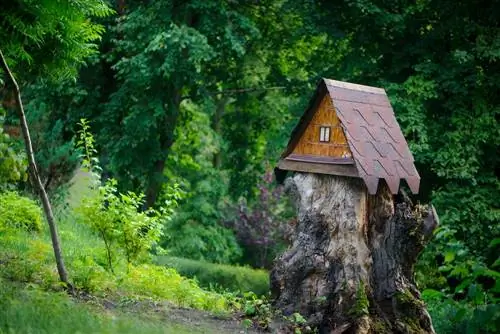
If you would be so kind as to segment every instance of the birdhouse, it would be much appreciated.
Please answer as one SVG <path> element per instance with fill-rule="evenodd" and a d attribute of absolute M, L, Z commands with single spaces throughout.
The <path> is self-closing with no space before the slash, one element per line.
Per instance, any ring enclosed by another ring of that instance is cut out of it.
<path fill-rule="evenodd" d="M 397 195 L 401 180 L 405 180 L 412 193 L 418 193 L 420 181 L 420 177 L 414 165 L 414 160 L 406 142 L 384 89 L 327 79 L 321 79 L 308 108 L 293 131 L 286 149 L 282 155 L 277 170 L 277 178 L 280 179 L 286 171 L 291 171 L 326 174 L 360 178 L 364 181 L 369 194 L 376 194 L 380 179 L 384 180 L 392 193 Z"/>

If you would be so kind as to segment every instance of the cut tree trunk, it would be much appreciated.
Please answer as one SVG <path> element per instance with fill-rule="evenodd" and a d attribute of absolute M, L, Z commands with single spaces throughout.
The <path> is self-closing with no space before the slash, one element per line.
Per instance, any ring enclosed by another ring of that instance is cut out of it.
<path fill-rule="evenodd" d="M 50 231 L 55 258 L 58 272 L 61 282 L 65 283 L 71 290 L 72 288 L 69 282 L 67 272 L 64 263 L 58 235 L 56 223 L 53 214 L 51 205 L 37 169 L 31 139 L 22 101 L 19 87 L 11 71 L 1 50 L 0 51 L 0 66 L 7 75 L 9 84 L 11 84 L 15 94 L 16 102 L 16 107 L 21 126 L 22 133 L 24 140 L 26 153 L 28 158 L 29 166 L 29 173 L 34 186 L 38 193 L 46 216 Z"/>
<path fill-rule="evenodd" d="M 296 204 L 298 211 L 298 221 L 291 247 L 276 260 L 271 275 L 271 287 L 275 306 L 288 315 L 297 312 L 309 320 L 309 325 L 318 328 L 320 333 L 434 333 L 431 320 L 414 282 L 413 269 L 416 260 L 438 223 L 438 219 L 433 206 L 413 206 L 407 197 L 402 195 L 400 200 L 395 200 L 384 182 L 380 182 L 378 193 L 372 196 L 367 194 L 366 188 L 361 179 L 316 174 L 296 173 L 293 178 L 287 178 L 285 188 Z"/>

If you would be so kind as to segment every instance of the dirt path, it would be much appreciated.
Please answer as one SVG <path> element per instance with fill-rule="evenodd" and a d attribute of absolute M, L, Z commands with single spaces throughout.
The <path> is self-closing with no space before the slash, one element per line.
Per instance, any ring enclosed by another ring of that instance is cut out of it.
<path fill-rule="evenodd" d="M 226 334 L 266 333 L 256 329 L 245 329 L 240 316 L 236 314 L 222 315 L 216 315 L 209 312 L 186 308 L 180 308 L 168 302 L 144 301 L 117 302 L 107 299 L 102 299 L 92 296 L 87 295 L 78 297 L 78 301 L 89 303 L 100 308 L 111 316 L 118 314 L 130 314 L 132 317 L 141 319 L 145 321 L 151 321 L 165 323 L 169 328 L 173 325 L 179 327 L 179 332 L 199 334 Z"/>

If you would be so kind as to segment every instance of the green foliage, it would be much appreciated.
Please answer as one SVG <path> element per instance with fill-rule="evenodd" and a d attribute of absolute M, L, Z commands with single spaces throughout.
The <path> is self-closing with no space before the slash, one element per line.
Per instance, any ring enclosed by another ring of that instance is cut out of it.
<path fill-rule="evenodd" d="M 122 252 L 128 263 L 136 262 L 141 256 L 145 256 L 147 251 L 150 250 L 159 239 L 162 233 L 162 220 L 167 218 L 151 208 L 146 211 L 141 211 L 143 204 L 143 195 L 138 195 L 132 192 L 127 192 L 126 194 L 118 193 L 116 187 L 116 180 L 110 179 L 103 186 L 99 187 L 99 193 L 95 196 L 84 198 L 81 206 L 75 209 L 81 222 L 89 226 L 104 242 L 107 252 L 109 269 L 113 271 L 113 261 L 116 256 L 116 247 Z"/>
<path fill-rule="evenodd" d="M 193 0 L 173 5 L 169 0 L 149 2 L 128 2 L 116 19 L 105 22 L 108 29 L 99 51 L 82 71 L 78 82 L 31 86 L 28 95 L 34 102 L 27 108 L 42 133 L 34 135 L 42 173 L 55 167 L 62 176 L 72 168 L 71 142 L 74 124 L 84 116 L 91 120 L 98 139 L 93 145 L 101 152 L 103 175 L 116 178 L 120 194 L 145 192 L 145 206 L 162 207 L 169 195 L 168 184 L 180 183 L 185 194 L 173 219 L 167 223 L 161 243 L 172 255 L 225 263 L 246 261 L 252 249 L 223 224 L 230 220 L 245 222 L 226 212 L 244 197 L 247 201 L 244 213 L 252 219 L 254 234 L 263 239 L 261 215 L 275 211 L 256 201 L 262 194 L 257 182 L 267 167 L 265 161 L 275 162 L 294 124 L 305 108 L 317 78 L 323 76 L 386 88 L 422 178 L 420 201 L 433 201 L 443 226 L 421 258 L 416 279 L 423 288 L 441 291 L 447 297 L 463 300 L 472 319 L 484 309 L 495 309 L 498 264 L 499 212 L 500 185 L 498 180 L 500 131 L 498 126 L 500 81 L 497 6 L 494 2 L 454 1 L 427 2 L 339 1 L 262 1 L 242 5 L 241 2 Z M 34 65 L 27 73 L 47 72 L 46 64 L 56 56 L 64 60 L 51 64 L 65 69 L 69 58 L 81 62 L 91 48 L 75 54 L 83 32 L 91 30 L 88 18 L 103 15 L 97 0 L 77 1 L 61 9 L 58 1 L 44 0 L 39 7 L 26 0 L 1 4 L 0 40 L 7 40 L 6 53 L 16 72 L 21 72 L 31 56 Z M 24 166 L 10 139 L 0 134 L 0 184 L 13 184 L 24 177 Z M 81 266 L 107 263 L 100 242 L 95 248 L 96 258 L 80 258 Z M 130 209 L 125 216 L 133 213 L 137 198 L 132 196 Z M 443 310 L 456 308 L 445 299 Z M 75 22 L 67 20 L 76 8 Z M 103 209 L 95 203 L 95 216 Z M 271 255 L 259 263 L 270 262 Z M 87 274 L 81 270 L 82 283 Z M 76 39 L 62 43 L 69 36 Z"/>
<path fill-rule="evenodd" d="M 173 212 L 173 207 L 177 205 L 177 200 L 179 196 L 178 186 L 169 188 L 168 198 L 162 210 L 162 215 L 157 211 L 151 208 L 145 211 L 142 210 L 144 202 L 144 195 L 131 192 L 119 193 L 116 187 L 118 182 L 113 179 L 108 179 L 103 186 L 97 186 L 98 192 L 83 199 L 81 205 L 75 209 L 81 222 L 89 226 L 103 241 L 106 249 L 108 268 L 113 272 L 113 262 L 117 256 L 115 247 L 120 249 L 125 256 L 127 263 L 136 262 L 140 256 L 144 256 L 154 245 L 159 239 L 162 233 L 162 220 L 168 219 Z M 82 167 L 93 176 L 96 181 L 100 179 L 100 173 L 99 161 L 95 156 L 97 152 L 94 146 L 94 139 L 88 123 L 85 119 L 81 119 L 80 124 L 79 139 L 76 143 L 82 151 Z"/>
<path fill-rule="evenodd" d="M 235 266 L 216 264 L 206 262 L 187 259 L 168 256 L 158 256 L 155 261 L 159 264 L 173 268 L 178 271 L 181 275 L 196 279 L 203 288 L 213 288 L 221 292 L 228 290 L 235 292 L 252 292 L 259 296 L 266 295 L 269 291 L 269 275 L 267 271 Z"/>
<path fill-rule="evenodd" d="M 182 307 L 188 307 L 216 312 L 224 312 L 228 310 L 227 300 L 220 294 L 210 292 L 200 289 L 194 280 L 187 279 L 179 275 L 175 270 L 153 265 L 142 265 L 130 268 L 129 272 L 120 284 L 120 286 L 132 294 L 136 294 L 168 300 Z"/>
<path fill-rule="evenodd" d="M 27 164 L 25 156 L 21 151 L 14 148 L 13 141 L 8 134 L 4 133 L 4 111 L 0 106 L 0 190 L 4 190 L 9 188 L 13 188 L 16 183 L 20 181 L 24 181 L 26 178 L 26 170 Z"/>
<path fill-rule="evenodd" d="M 245 316 L 252 320 L 254 326 L 264 329 L 268 329 L 269 326 L 274 317 L 275 313 L 271 306 L 269 302 L 264 296 L 258 297 L 255 293 L 251 292 L 243 293 L 242 304 L 242 309 Z"/>
<path fill-rule="evenodd" d="M 366 288 L 366 287 L 363 281 L 360 281 L 358 288 L 356 291 L 355 301 L 354 308 L 349 311 L 349 314 L 357 318 L 364 316 L 369 314 L 369 301 L 367 297 Z"/>
<path fill-rule="evenodd" d="M 497 270 L 499 266 L 494 264 L 489 268 L 480 258 L 471 256 L 471 252 L 465 244 L 456 238 L 456 230 L 446 227 L 439 228 L 436 232 L 435 241 L 424 253 L 419 263 L 417 280 L 425 289 L 422 296 L 428 305 L 429 311 L 433 319 L 436 330 L 443 333 L 496 333 L 500 328 L 499 306 L 500 274 Z M 497 246 L 495 239 L 485 248 L 485 253 L 494 253 Z"/>
<path fill-rule="evenodd" d="M 214 179 L 212 182 L 205 180 L 198 183 L 198 186 L 205 188 L 205 191 L 200 191 L 186 198 L 186 200 L 172 220 L 166 224 L 164 236 L 162 239 L 162 245 L 172 256 L 181 256 L 193 259 L 218 263 L 235 263 L 241 258 L 241 249 L 237 242 L 233 232 L 229 229 L 219 225 L 217 218 L 221 216 L 213 202 L 217 202 L 217 197 L 208 197 L 212 193 L 211 186 L 216 184 Z"/>
<path fill-rule="evenodd" d="M 98 175 L 99 175 L 102 170 L 100 167 L 99 159 L 97 157 L 97 151 L 95 147 L 95 141 L 94 137 L 90 131 L 90 125 L 88 121 L 83 117 L 78 124 L 80 128 L 78 132 L 78 139 L 75 145 L 82 151 L 80 154 L 81 162 L 81 166 L 84 171 Z"/>
<path fill-rule="evenodd" d="M 294 313 L 290 316 L 285 316 L 283 317 L 285 321 L 289 322 L 289 328 L 294 334 L 309 333 L 316 333 L 316 331 L 311 328 L 311 327 L 307 325 L 307 320 L 299 313 Z"/>
<path fill-rule="evenodd" d="M 472 305 L 468 303 L 458 302 L 445 296 L 441 292 L 434 290 L 423 290 L 422 297 L 426 303 L 429 312 L 433 320 L 433 325 L 437 333 L 497 333 L 500 328 L 500 307 L 498 304 L 478 305 Z"/>
<path fill-rule="evenodd" d="M 177 182 L 181 184 L 184 191 L 183 200 L 179 202 L 179 207 L 172 220 L 166 224 L 162 245 L 171 255 L 219 263 L 235 263 L 239 261 L 242 253 L 233 232 L 221 224 L 225 217 L 224 207 L 228 199 L 228 179 L 226 171 L 214 169 L 212 162 L 217 146 L 217 140 L 216 135 L 210 127 L 210 119 L 201 106 L 186 102 L 181 107 L 182 118 L 180 122 L 181 126 L 176 131 L 176 141 L 172 147 L 172 153 L 168 156 L 165 172 L 166 177 L 173 182 Z M 160 206 L 165 200 L 163 195 L 168 188 L 164 187 L 157 202 Z"/>
<path fill-rule="evenodd" d="M 124 295 L 140 299 L 150 298 L 170 301 L 176 305 L 201 309 L 223 314 L 231 309 L 227 299 L 220 294 L 203 290 L 194 281 L 180 276 L 175 270 L 147 264 L 137 265 L 116 266 L 114 275 L 106 271 L 106 255 L 101 245 L 101 240 L 87 226 L 75 222 L 73 217 L 68 217 L 60 220 L 60 230 L 61 240 L 65 246 L 65 253 L 69 271 L 72 275 L 72 280 L 79 291 L 90 292 L 98 296 L 104 296 L 111 298 Z M 22 230 L 0 230 L 0 260 L 3 269 L 0 273 L 0 277 L 16 282 L 24 282 L 36 285 L 44 289 L 61 289 L 56 273 L 53 267 L 53 256 L 48 235 L 32 234 Z"/>
<path fill-rule="evenodd" d="M 15 192 L 7 191 L 9 192 L 0 193 L 0 229 L 10 228 L 23 229 L 29 231 L 40 231 L 42 228 L 42 211 L 36 202 L 26 197 L 21 196 Z"/>
<path fill-rule="evenodd" d="M 103 0 L 81 0 L 63 3 L 53 0 L 38 1 L 24 0 L 16 0 L 1 3 L 0 8 L 2 15 L 0 23 L 0 40 L 5 41 L 2 49 L 15 73 L 31 74 L 38 75 L 42 74 L 54 77 L 64 76 L 68 77 L 76 75 L 76 64 L 80 64 L 90 55 L 96 51 L 95 43 L 101 36 L 104 31 L 104 27 L 91 21 L 91 19 L 101 18 L 114 13 Z"/>
<path fill-rule="evenodd" d="M 298 334 L 303 333 L 317 333 L 317 330 L 308 325 L 308 321 L 301 314 L 296 312 L 289 315 L 285 315 L 281 314 L 281 311 L 274 309 L 271 305 L 269 300 L 264 296 L 258 297 L 254 292 L 247 292 L 240 298 L 234 299 L 235 307 L 243 312 L 245 319 L 242 324 L 246 328 L 250 328 L 252 327 L 261 330 L 269 331 L 271 323 L 272 322 L 277 319 L 281 320 L 279 331 L 282 332 Z"/>

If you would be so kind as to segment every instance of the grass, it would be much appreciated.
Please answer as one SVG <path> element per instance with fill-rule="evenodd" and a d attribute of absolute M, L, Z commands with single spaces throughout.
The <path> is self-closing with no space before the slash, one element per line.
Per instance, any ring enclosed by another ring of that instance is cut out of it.
<path fill-rule="evenodd" d="M 0 333 L 190 333 L 239 333 L 243 328 L 238 320 L 231 318 L 239 306 L 232 294 L 222 294 L 202 289 L 195 280 L 183 277 L 176 270 L 148 262 L 128 266 L 124 259 L 117 261 L 114 273 L 107 271 L 104 243 L 87 226 L 77 222 L 72 210 L 81 200 L 79 193 L 91 194 L 91 190 L 85 188 L 86 177 L 79 177 L 70 189 L 69 204 L 62 210 L 57 210 L 57 219 L 63 254 L 71 282 L 75 285 L 80 296 L 89 296 L 88 300 L 68 296 L 59 282 L 48 228 L 44 223 L 40 231 L 29 231 L 11 226 L 0 228 Z"/>
<path fill-rule="evenodd" d="M 147 314 L 139 316 L 119 311 L 112 311 L 106 310 L 99 306 L 79 302 L 72 299 L 67 294 L 42 291 L 36 288 L 23 288 L 19 285 L 13 284 L 6 281 L 0 281 L 0 333 L 35 333 L 40 334 L 99 333 L 207 333 L 207 331 L 184 325 L 166 322 Z"/>
<path fill-rule="evenodd" d="M 228 290 L 234 292 L 253 292 L 258 295 L 266 295 L 269 291 L 269 273 L 264 270 L 253 269 L 248 267 L 243 267 L 219 264 L 215 264 L 207 262 L 168 256 L 158 256 L 155 260 L 156 263 L 175 269 L 182 275 L 191 278 L 195 278 L 200 285 L 205 288 L 213 288 L 218 291 Z"/>

